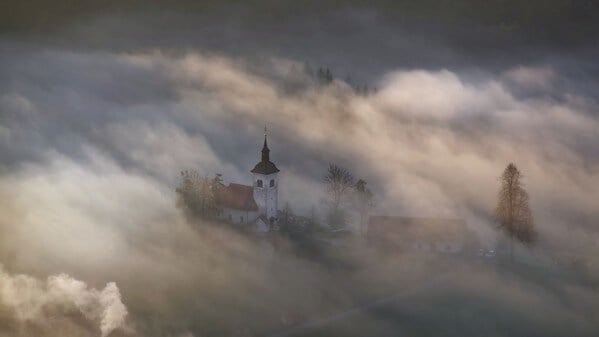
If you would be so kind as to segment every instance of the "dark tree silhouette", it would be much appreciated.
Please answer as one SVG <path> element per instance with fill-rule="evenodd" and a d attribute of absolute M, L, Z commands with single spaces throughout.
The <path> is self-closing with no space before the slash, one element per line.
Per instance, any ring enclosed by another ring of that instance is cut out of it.
<path fill-rule="evenodd" d="M 312 77 L 313 75 L 314 77 L 314 73 L 309 63 L 307 62 L 304 63 L 304 69 L 303 67 L 305 74 Z"/>
<path fill-rule="evenodd" d="M 510 260 L 513 260 L 513 241 L 516 240 L 525 244 L 531 244 L 534 240 L 535 236 L 532 213 L 529 206 L 529 195 L 525 190 L 521 181 L 522 176 L 520 172 L 514 164 L 510 163 L 506 168 L 500 178 L 501 186 L 498 195 L 498 203 L 495 212 L 495 216 L 500 225 L 500 227 L 510 239 Z"/>
<path fill-rule="evenodd" d="M 326 85 L 331 84 L 333 81 L 334 77 L 332 73 L 329 68 L 318 68 L 317 73 L 317 79 L 321 84 Z"/>
<path fill-rule="evenodd" d="M 327 191 L 331 199 L 331 212 L 329 215 L 329 222 L 335 226 L 342 227 L 345 223 L 345 215 L 343 211 L 340 207 L 342 200 L 348 195 L 352 188 L 354 179 L 352 174 L 346 169 L 335 164 L 331 163 L 327 169 L 327 173 L 324 178 L 325 182 L 327 185 Z"/>
<path fill-rule="evenodd" d="M 331 163 L 328 168 L 324 179 L 327 185 L 327 190 L 331 198 L 334 208 L 338 208 L 342 200 L 353 186 L 354 179 L 352 174 L 346 169 L 335 164 Z"/>
<path fill-rule="evenodd" d="M 294 213 L 289 203 L 287 202 L 281 212 L 280 220 L 279 218 L 280 231 L 284 233 L 288 233 L 290 230 L 291 224 L 292 226 L 291 220 L 294 215 Z"/>
<path fill-rule="evenodd" d="M 370 209 L 374 206 L 373 201 L 373 194 L 370 189 L 366 187 L 367 184 L 365 180 L 359 179 L 356 183 L 354 187 L 355 191 L 354 191 L 356 207 L 360 215 L 360 233 L 365 235 L 364 230 L 365 218 L 366 218 Z"/>

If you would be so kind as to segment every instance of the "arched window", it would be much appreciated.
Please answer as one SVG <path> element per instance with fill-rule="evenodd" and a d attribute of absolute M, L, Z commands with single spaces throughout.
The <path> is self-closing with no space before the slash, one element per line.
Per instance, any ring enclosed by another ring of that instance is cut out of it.
<path fill-rule="evenodd" d="M 260 178 L 258 181 L 257 179 L 257 187 L 258 187 L 262 188 L 263 186 L 263 182 Z"/>
<path fill-rule="evenodd" d="M 270 187 L 274 187 L 275 185 L 275 181 L 276 180 L 272 179 L 270 181 Z"/>

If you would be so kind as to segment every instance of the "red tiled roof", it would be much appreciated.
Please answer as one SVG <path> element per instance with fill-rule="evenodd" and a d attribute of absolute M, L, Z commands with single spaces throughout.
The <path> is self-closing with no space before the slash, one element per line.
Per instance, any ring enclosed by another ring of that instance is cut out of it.
<path fill-rule="evenodd" d="M 227 186 L 224 186 L 219 189 L 216 194 L 216 201 L 219 206 L 238 210 L 253 211 L 257 211 L 258 207 L 253 196 L 253 187 L 239 184 L 232 183 Z"/>

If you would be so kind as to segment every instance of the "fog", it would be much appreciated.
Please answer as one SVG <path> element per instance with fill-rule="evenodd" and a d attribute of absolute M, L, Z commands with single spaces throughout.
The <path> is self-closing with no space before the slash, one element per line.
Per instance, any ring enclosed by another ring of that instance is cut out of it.
<path fill-rule="evenodd" d="M 271 15 L 239 5 L 145 5 L 132 3 L 50 10 L 33 1 L 31 9 L 17 8 L 0 35 L 0 260 L 0 336 L 258 336 L 278 333 L 398 293 L 397 300 L 314 329 L 298 329 L 297 335 L 395 335 L 590 336 L 598 334 L 597 270 L 599 199 L 599 121 L 597 48 L 592 38 L 579 32 L 596 28 L 591 21 L 580 18 L 580 30 L 573 28 L 571 18 L 548 15 L 553 4 L 539 5 L 539 27 L 550 22 L 564 29 L 553 38 L 532 28 L 534 19 L 506 30 L 501 17 L 479 21 L 456 14 L 447 19 L 425 12 L 384 5 L 308 6 L 300 11 L 276 6 Z M 250 184 L 250 170 L 259 159 L 266 124 L 272 161 L 281 169 L 279 207 L 288 203 L 296 213 L 325 222 L 327 196 L 323 178 L 329 162 L 339 163 L 367 182 L 374 195 L 374 214 L 465 219 L 483 247 L 501 249 L 502 235 L 493 219 L 500 174 L 511 161 L 523 172 L 539 238 L 532 247 L 517 247 L 539 264 L 516 265 L 416 254 L 382 254 L 360 237 L 348 239 L 343 248 L 301 250 L 289 238 L 263 240 L 217 223 L 190 221 L 176 205 L 176 191 L 182 170 L 194 170 L 211 176 L 219 172 L 226 182 Z M 322 86 L 304 68 L 330 67 L 336 79 Z M 586 268 L 554 263 L 562 255 L 576 255 Z M 373 88 L 369 94 L 356 93 L 355 85 Z"/>

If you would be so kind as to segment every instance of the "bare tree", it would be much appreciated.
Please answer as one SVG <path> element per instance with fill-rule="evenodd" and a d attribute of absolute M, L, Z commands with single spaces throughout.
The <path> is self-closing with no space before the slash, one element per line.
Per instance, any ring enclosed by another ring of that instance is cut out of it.
<path fill-rule="evenodd" d="M 182 180 L 179 186 L 176 190 L 178 197 L 177 203 L 179 207 L 183 208 L 186 212 L 188 216 L 204 218 L 211 218 L 216 212 L 216 191 L 222 184 L 222 178 L 217 174 L 213 179 L 200 175 L 197 171 L 181 171 Z"/>
<path fill-rule="evenodd" d="M 327 191 L 331 199 L 331 208 L 328 217 L 328 223 L 335 227 L 341 227 L 345 226 L 346 220 L 346 214 L 340 206 L 343 200 L 346 198 L 353 187 L 353 183 L 354 179 L 352 174 L 346 169 L 335 164 L 331 163 L 327 169 L 327 173 L 324 178 L 325 182 L 327 185 Z"/>
<path fill-rule="evenodd" d="M 333 208 L 338 209 L 340 205 L 342 200 L 348 193 L 353 186 L 354 179 L 352 174 L 346 169 L 335 164 L 331 163 L 328 168 L 324 179 L 327 185 L 327 190 L 331 198 Z"/>
<path fill-rule="evenodd" d="M 529 205 L 529 195 L 525 190 L 521 181 L 522 176 L 520 172 L 514 164 L 510 163 L 506 168 L 500 178 L 501 186 L 498 195 L 498 203 L 495 212 L 495 216 L 500 225 L 502 230 L 507 234 L 510 240 L 510 258 L 513 262 L 513 241 L 515 240 L 527 244 L 533 243 L 535 236 L 533 218 Z"/>
<path fill-rule="evenodd" d="M 222 176 L 220 173 L 217 173 L 211 180 L 209 183 L 210 184 L 210 188 L 214 197 L 216 197 L 216 194 L 220 188 L 224 187 Z"/>
<path fill-rule="evenodd" d="M 370 189 L 366 187 L 367 184 L 365 180 L 359 179 L 356 183 L 354 187 L 355 191 L 354 192 L 357 209 L 360 215 L 360 234 L 364 234 L 364 228 L 365 219 L 370 209 L 374 206 L 373 201 L 373 195 Z"/>

